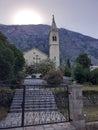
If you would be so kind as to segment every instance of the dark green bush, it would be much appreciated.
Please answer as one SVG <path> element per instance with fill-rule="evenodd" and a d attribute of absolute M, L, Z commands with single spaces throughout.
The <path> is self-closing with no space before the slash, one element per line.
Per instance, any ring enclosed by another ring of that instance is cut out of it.
<path fill-rule="evenodd" d="M 74 73 L 73 71 L 74 75 L 74 79 L 79 83 L 83 83 L 91 81 L 90 80 L 91 75 L 90 70 L 89 68 L 84 68 L 81 64 L 77 64 L 75 68 L 74 69 Z"/>
<path fill-rule="evenodd" d="M 94 84 L 98 84 L 98 69 L 94 69 L 96 70 L 91 71 L 91 83 Z"/>
<path fill-rule="evenodd" d="M 0 106 L 3 107 L 9 107 L 12 101 L 14 94 L 15 91 L 9 88 L 0 88 Z"/>

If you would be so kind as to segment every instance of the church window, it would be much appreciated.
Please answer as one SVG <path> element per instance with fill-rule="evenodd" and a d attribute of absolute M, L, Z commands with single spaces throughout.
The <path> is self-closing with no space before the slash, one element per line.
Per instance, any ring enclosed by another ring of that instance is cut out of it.
<path fill-rule="evenodd" d="M 53 41 L 57 41 L 57 37 L 55 36 L 53 36 L 52 39 Z"/>
<path fill-rule="evenodd" d="M 57 37 L 55 35 L 54 40 L 57 41 Z"/>
<path fill-rule="evenodd" d="M 52 38 L 53 42 L 54 40 L 54 35 Z"/>

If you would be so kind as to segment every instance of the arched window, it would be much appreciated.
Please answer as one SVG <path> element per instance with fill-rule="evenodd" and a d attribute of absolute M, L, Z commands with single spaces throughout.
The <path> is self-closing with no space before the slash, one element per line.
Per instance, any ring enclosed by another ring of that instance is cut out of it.
<path fill-rule="evenodd" d="M 55 41 L 57 41 L 57 37 L 55 35 L 54 39 L 55 37 Z"/>
<path fill-rule="evenodd" d="M 53 41 L 57 41 L 57 37 L 55 36 L 53 36 L 52 39 Z"/>
<path fill-rule="evenodd" d="M 54 41 L 55 40 L 53 35 L 52 40 Z"/>

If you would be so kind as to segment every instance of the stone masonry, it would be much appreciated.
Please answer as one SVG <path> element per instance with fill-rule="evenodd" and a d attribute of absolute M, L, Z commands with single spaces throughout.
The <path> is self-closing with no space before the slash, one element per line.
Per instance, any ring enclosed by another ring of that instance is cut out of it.
<path fill-rule="evenodd" d="M 75 126 L 77 130 L 85 130 L 85 122 L 83 110 L 83 100 L 82 91 L 82 87 L 83 86 L 79 85 L 73 84 L 75 85 L 71 85 L 69 88 L 70 94 L 69 103 L 70 101 L 70 117 L 72 120 L 72 122 L 71 123 Z"/>

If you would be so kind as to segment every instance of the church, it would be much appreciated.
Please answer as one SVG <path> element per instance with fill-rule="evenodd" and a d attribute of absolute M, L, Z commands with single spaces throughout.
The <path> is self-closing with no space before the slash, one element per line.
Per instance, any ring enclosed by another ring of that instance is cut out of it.
<path fill-rule="evenodd" d="M 40 61 L 48 58 L 54 62 L 57 68 L 58 67 L 60 66 L 59 48 L 59 34 L 58 29 L 56 25 L 54 16 L 53 14 L 51 29 L 50 27 L 49 38 L 49 57 L 44 53 L 36 48 L 32 48 L 32 49 L 24 53 L 24 57 L 27 64 L 30 65 L 35 63 L 39 63 Z"/>

